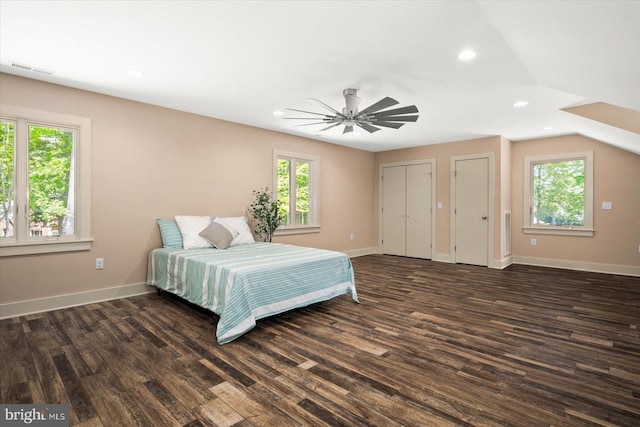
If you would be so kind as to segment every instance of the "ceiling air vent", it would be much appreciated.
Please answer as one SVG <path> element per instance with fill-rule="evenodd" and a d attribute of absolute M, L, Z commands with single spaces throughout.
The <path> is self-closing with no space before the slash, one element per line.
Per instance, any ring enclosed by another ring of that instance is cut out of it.
<path fill-rule="evenodd" d="M 40 68 L 33 67 L 28 65 L 10 61 L 10 65 L 11 67 L 26 71 L 35 72 L 48 75 L 54 75 L 53 71 L 48 70 Z"/>

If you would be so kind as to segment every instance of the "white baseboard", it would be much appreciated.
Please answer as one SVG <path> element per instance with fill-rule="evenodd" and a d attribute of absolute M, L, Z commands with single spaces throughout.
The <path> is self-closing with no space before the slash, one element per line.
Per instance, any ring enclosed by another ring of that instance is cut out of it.
<path fill-rule="evenodd" d="M 368 248 L 364 248 L 346 251 L 344 253 L 346 254 L 351 258 L 368 255 L 380 253 L 378 247 L 370 247 Z"/>
<path fill-rule="evenodd" d="M 14 317 L 66 308 L 133 296 L 155 292 L 156 288 L 148 286 L 144 283 L 139 283 L 122 286 L 55 296 L 11 303 L 0 304 L 0 319 L 4 319 Z"/>
<path fill-rule="evenodd" d="M 512 256 L 508 256 L 500 260 L 494 260 L 490 261 L 489 266 L 489 268 L 499 269 L 503 269 L 514 263 L 513 258 Z"/>
<path fill-rule="evenodd" d="M 597 263 L 591 263 L 576 261 L 550 259 L 529 257 L 513 256 L 513 264 L 520 264 L 556 268 L 611 274 L 633 276 L 640 277 L 640 267 Z"/>

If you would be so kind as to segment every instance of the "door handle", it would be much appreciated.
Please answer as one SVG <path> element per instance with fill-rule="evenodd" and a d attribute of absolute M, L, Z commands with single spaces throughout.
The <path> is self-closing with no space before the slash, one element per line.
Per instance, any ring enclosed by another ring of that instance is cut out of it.
<path fill-rule="evenodd" d="M 486 214 L 485 216 L 484 214 L 482 217 L 482 220 L 486 220 L 487 218 Z"/>

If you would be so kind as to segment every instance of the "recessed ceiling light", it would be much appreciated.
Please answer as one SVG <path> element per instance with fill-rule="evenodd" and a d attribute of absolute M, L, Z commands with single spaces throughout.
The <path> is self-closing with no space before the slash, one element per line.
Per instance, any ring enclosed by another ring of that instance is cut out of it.
<path fill-rule="evenodd" d="M 133 69 L 131 69 L 127 71 L 127 74 L 132 77 L 139 78 L 141 78 L 145 76 L 145 73 L 139 70 Z"/>
<path fill-rule="evenodd" d="M 547 126 L 545 127 L 541 128 L 544 130 L 551 130 L 554 128 L 551 126 Z"/>
<path fill-rule="evenodd" d="M 465 49 L 458 54 L 458 59 L 464 61 L 472 59 L 476 56 L 476 52 L 473 50 L 469 49 Z"/>
<path fill-rule="evenodd" d="M 280 110 L 274 110 L 272 114 L 276 116 L 280 116 L 284 115 L 284 112 Z"/>
<path fill-rule="evenodd" d="M 529 103 L 530 102 L 523 100 L 521 100 L 516 102 L 512 105 L 515 107 L 519 107 L 518 108 L 527 106 Z"/>

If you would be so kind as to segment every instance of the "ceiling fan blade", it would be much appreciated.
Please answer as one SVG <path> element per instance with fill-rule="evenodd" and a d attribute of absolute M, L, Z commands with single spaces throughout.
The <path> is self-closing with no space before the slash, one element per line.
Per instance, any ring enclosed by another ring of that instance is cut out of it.
<path fill-rule="evenodd" d="M 379 126 L 392 128 L 397 129 L 404 125 L 404 123 L 383 122 L 374 122 L 376 126 Z"/>
<path fill-rule="evenodd" d="M 314 118 L 308 117 L 304 118 L 298 117 L 282 117 L 282 119 L 297 120 L 322 120 L 326 122 L 330 122 L 332 121 L 332 117 L 330 116 L 326 116 L 326 118 Z"/>
<path fill-rule="evenodd" d="M 418 108 L 414 105 L 411 106 L 403 107 L 395 109 L 383 111 L 380 111 L 374 115 L 378 117 L 393 115 L 400 115 L 405 114 L 418 113 Z"/>
<path fill-rule="evenodd" d="M 344 127 L 343 134 L 349 133 L 353 132 L 353 127 L 354 126 L 348 125 Z"/>
<path fill-rule="evenodd" d="M 375 116 L 371 121 L 375 123 L 377 120 L 384 121 L 393 121 L 412 122 L 416 122 L 419 116 L 415 115 L 416 116 L 382 116 L 384 117 Z"/>
<path fill-rule="evenodd" d="M 360 112 L 359 111 L 359 115 L 364 114 L 370 114 L 384 109 L 392 106 L 397 104 L 399 102 L 389 97 L 386 97 L 381 100 L 371 105 Z"/>
<path fill-rule="evenodd" d="M 289 108 L 285 108 L 286 110 L 300 112 L 310 114 L 325 116 L 329 116 L 327 114 L 314 112 L 302 110 Z"/>
<path fill-rule="evenodd" d="M 332 128 L 337 126 L 341 124 L 342 123 L 337 123 L 333 124 L 322 129 L 319 130 L 321 131 L 325 131 Z"/>
<path fill-rule="evenodd" d="M 294 127 L 308 126 L 313 125 L 327 124 L 329 122 L 322 121 L 320 122 L 315 122 L 302 124 L 294 125 Z"/>
<path fill-rule="evenodd" d="M 370 133 L 376 132 L 376 131 L 380 130 L 380 129 L 367 123 L 362 123 L 356 122 L 356 125 L 369 132 Z"/>
<path fill-rule="evenodd" d="M 317 99 L 313 98 L 308 98 L 308 99 L 318 103 L 330 111 L 334 112 L 335 114 L 339 116 L 344 117 L 344 115 L 343 114 L 332 107 Z"/>

